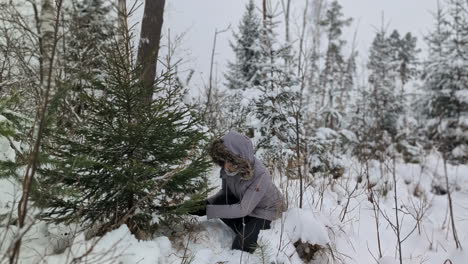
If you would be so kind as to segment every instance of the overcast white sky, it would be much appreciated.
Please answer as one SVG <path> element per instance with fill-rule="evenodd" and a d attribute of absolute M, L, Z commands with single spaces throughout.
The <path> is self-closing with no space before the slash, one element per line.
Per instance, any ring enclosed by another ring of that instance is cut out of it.
<path fill-rule="evenodd" d="M 220 80 L 228 60 L 233 60 L 233 54 L 228 42 L 232 37 L 232 29 L 236 29 L 248 0 L 166 0 L 166 17 L 164 23 L 164 33 L 170 27 L 171 38 L 186 32 L 178 52 L 179 57 L 183 59 L 182 69 L 194 68 L 196 72 L 192 84 L 198 88 L 207 82 L 208 76 L 213 36 L 215 29 L 221 30 L 231 25 L 231 31 L 223 34 L 218 37 L 216 59 L 217 70 Z M 374 36 L 375 29 L 380 27 L 383 13 L 389 30 L 397 29 L 402 33 L 410 31 L 418 37 L 419 43 L 424 49 L 422 38 L 433 24 L 431 12 L 436 9 L 437 0 L 338 0 L 342 5 L 345 16 L 355 18 L 350 30 L 345 35 L 346 40 L 351 41 L 355 30 L 358 29 L 357 44 L 361 59 L 365 59 L 370 44 Z M 303 4 L 305 0 L 293 0 L 291 4 L 298 6 Z M 261 0 L 255 0 L 257 5 L 261 7 Z M 296 10 L 294 16 L 299 14 L 300 10 Z"/>

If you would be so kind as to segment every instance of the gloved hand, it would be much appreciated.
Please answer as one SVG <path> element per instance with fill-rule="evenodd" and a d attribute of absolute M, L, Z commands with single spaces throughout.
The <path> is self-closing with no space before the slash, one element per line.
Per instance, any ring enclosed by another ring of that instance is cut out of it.
<path fill-rule="evenodd" d="M 189 212 L 190 215 L 205 216 L 206 214 L 206 205 L 208 205 L 208 201 L 206 200 L 204 200 L 200 202 L 201 204 L 200 203 L 201 208 L 195 211 L 193 211 Z"/>

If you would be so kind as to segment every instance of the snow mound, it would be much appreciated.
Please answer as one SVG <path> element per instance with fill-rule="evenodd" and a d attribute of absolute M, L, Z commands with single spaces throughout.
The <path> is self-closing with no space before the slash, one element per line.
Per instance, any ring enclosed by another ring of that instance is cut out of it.
<path fill-rule="evenodd" d="M 286 212 L 284 224 L 284 229 L 290 240 L 293 243 L 299 240 L 306 242 L 310 244 L 317 244 L 322 246 L 326 246 L 330 241 L 325 224 L 320 220 L 318 216 L 311 211 L 306 209 L 292 208 Z"/>
<path fill-rule="evenodd" d="M 297 252 L 294 244 L 298 241 L 323 248 L 328 248 L 331 241 L 327 230 L 328 222 L 318 214 L 309 209 L 291 208 L 279 219 L 272 222 L 271 229 L 261 231 L 258 239 L 259 247 L 256 251 L 256 255 L 261 255 L 261 258 L 274 263 L 303 263 Z"/>
<path fill-rule="evenodd" d="M 167 263 L 167 257 L 172 253 L 172 247 L 171 243 L 167 237 L 159 237 L 149 241 L 138 241 L 131 233 L 126 225 L 122 225 L 118 229 L 114 230 L 99 238 L 99 237 L 86 241 L 82 233 L 76 237 L 71 248 L 69 248 L 62 254 L 49 257 L 47 263 L 68 263 L 72 259 L 80 259 L 84 262 L 88 261 L 89 263 L 94 262 L 105 264 L 117 263 L 126 264 L 136 263 L 145 264 L 150 264 Z M 86 254 L 90 248 L 93 248 L 92 252 Z"/>

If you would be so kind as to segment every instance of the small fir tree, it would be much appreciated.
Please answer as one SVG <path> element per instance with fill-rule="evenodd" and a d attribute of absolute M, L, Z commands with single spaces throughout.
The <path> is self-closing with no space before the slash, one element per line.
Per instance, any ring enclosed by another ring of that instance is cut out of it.
<path fill-rule="evenodd" d="M 259 74 L 259 67 L 261 66 L 262 56 L 260 46 L 260 39 L 261 21 L 255 9 L 256 8 L 253 0 L 250 0 L 246 7 L 245 12 L 239 25 L 239 32 L 234 34 L 234 41 L 230 43 L 235 55 L 235 61 L 228 64 L 228 71 L 225 76 L 227 80 L 226 86 L 230 89 L 235 90 L 244 90 L 259 84 L 259 78 L 262 78 Z"/>
<path fill-rule="evenodd" d="M 115 43 L 107 53 L 103 54 L 103 65 L 100 70 L 102 78 L 94 82 L 92 92 L 83 91 L 79 96 L 87 106 L 88 117 L 85 122 L 77 122 L 73 124 L 74 134 L 70 135 L 69 129 L 61 127 L 56 128 L 48 134 L 50 139 L 46 149 L 50 156 L 41 169 L 41 177 L 38 189 L 50 210 L 45 215 L 56 221 L 79 221 L 87 226 L 102 221 L 99 232 L 103 233 L 125 222 L 134 234 L 141 238 L 157 229 L 160 225 L 192 209 L 196 202 L 206 196 L 206 180 L 204 176 L 209 165 L 201 153 L 202 145 L 206 139 L 200 128 L 199 119 L 181 101 L 183 91 L 170 72 L 164 73 L 156 80 L 154 88 L 154 98 L 150 104 L 142 104 L 139 92 L 142 84 L 138 80 L 137 67 L 127 63 L 121 50 L 122 45 Z"/>
<path fill-rule="evenodd" d="M 225 74 L 226 82 L 225 84 L 228 90 L 223 96 L 224 105 L 223 116 L 229 122 L 222 122 L 228 127 L 219 128 L 218 131 L 227 131 L 233 128 L 248 135 L 253 136 L 252 118 L 251 109 L 255 107 L 253 102 L 258 95 L 257 87 L 260 83 L 263 76 L 261 76 L 261 70 L 263 62 L 263 55 L 261 49 L 260 37 L 261 31 L 261 21 L 257 11 L 253 0 L 250 0 L 246 6 L 245 12 L 239 25 L 238 32 L 234 34 L 234 40 L 230 43 L 235 55 L 234 61 L 228 63 L 228 69 Z"/>
<path fill-rule="evenodd" d="M 387 149 L 395 140 L 397 133 L 397 121 L 401 114 L 403 107 L 400 93 L 397 93 L 397 73 L 392 62 L 393 58 L 392 53 L 393 47 L 386 32 L 383 28 L 377 32 L 370 49 L 369 61 L 367 65 L 369 72 L 369 77 L 368 81 L 369 87 L 369 91 L 364 91 L 360 94 L 368 97 L 368 102 L 364 102 L 367 98 L 361 98 L 362 110 L 366 110 L 358 118 L 361 122 L 357 131 L 359 145 L 356 149 L 356 152 L 361 159 L 374 159 L 384 161 L 387 155 Z"/>
<path fill-rule="evenodd" d="M 293 72 L 295 61 L 290 43 L 279 43 L 277 34 L 275 30 L 278 24 L 275 20 L 276 15 L 269 9 L 266 17 L 263 22 L 261 33 L 261 46 L 263 62 L 259 71 L 262 78 L 256 88 L 261 92 L 255 102 L 256 114 L 255 140 L 262 157 L 275 168 L 284 170 L 291 161 L 296 155 L 295 151 L 297 143 L 298 132 L 302 135 L 302 121 L 300 121 L 300 114 L 299 89 L 297 76 Z"/>
<path fill-rule="evenodd" d="M 400 101 L 399 103 L 402 108 L 396 123 L 396 133 L 393 140 L 397 145 L 398 152 L 402 153 L 405 160 L 411 162 L 418 162 L 422 153 L 422 148 L 418 141 L 419 141 L 416 131 L 416 123 L 410 103 L 412 91 L 405 90 L 405 85 L 410 81 L 416 79 L 419 72 L 418 67 L 419 63 L 417 57 L 419 50 L 417 47 L 417 39 L 408 32 L 402 38 L 398 31 L 394 30 L 387 39 L 390 46 L 390 65 L 391 71 L 394 75 L 395 89 L 394 93 Z"/>

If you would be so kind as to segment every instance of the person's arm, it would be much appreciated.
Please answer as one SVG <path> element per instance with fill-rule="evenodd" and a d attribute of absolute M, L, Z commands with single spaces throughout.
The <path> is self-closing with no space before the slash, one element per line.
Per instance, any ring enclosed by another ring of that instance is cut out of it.
<path fill-rule="evenodd" d="M 207 199 L 208 204 L 212 204 L 213 202 L 221 197 L 225 197 L 226 193 L 226 180 L 224 179 L 222 179 L 221 189 L 215 194 L 208 198 Z"/>
<path fill-rule="evenodd" d="M 188 213 L 190 214 L 199 216 L 203 216 L 206 215 L 206 207 L 208 204 L 212 204 L 214 202 L 218 199 L 225 196 L 226 192 L 226 181 L 223 177 L 222 180 L 221 189 L 215 194 L 210 197 L 209 197 L 203 201 L 203 207 L 196 211 L 190 212 Z M 221 176 L 221 171 L 220 173 L 220 178 Z"/>
<path fill-rule="evenodd" d="M 216 218 L 238 218 L 246 216 L 252 212 L 261 200 L 265 194 L 269 185 L 268 182 L 270 179 L 266 172 L 259 177 L 253 181 L 247 189 L 240 203 L 229 205 L 207 205 L 207 219 Z"/>

